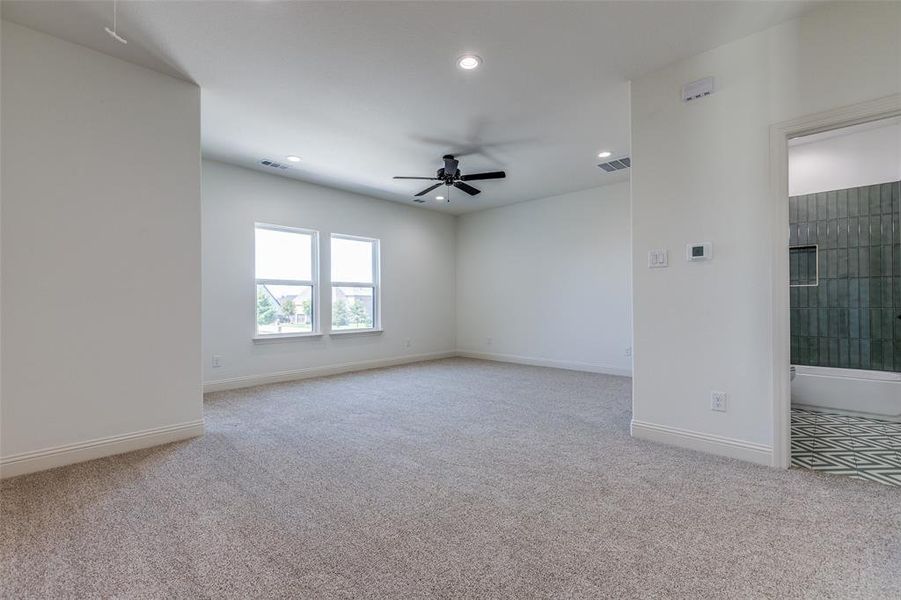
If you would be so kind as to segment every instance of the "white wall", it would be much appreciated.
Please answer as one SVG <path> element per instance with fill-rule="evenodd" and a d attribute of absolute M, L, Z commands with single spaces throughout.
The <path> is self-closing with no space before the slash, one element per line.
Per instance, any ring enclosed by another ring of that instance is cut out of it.
<path fill-rule="evenodd" d="M 634 418 L 633 433 L 767 463 L 773 440 L 772 294 L 769 181 L 769 127 L 773 123 L 901 91 L 901 3 L 867 4 L 824 6 L 806 16 L 683 61 L 632 82 L 632 219 L 634 314 Z M 678 95 L 681 84 L 706 76 L 716 76 L 717 92 L 709 98 L 683 105 Z M 688 263 L 683 259 L 686 242 L 713 241 L 713 260 L 708 263 Z M 670 268 L 648 269 L 646 256 L 652 247 L 670 250 Z M 727 413 L 709 411 L 711 390 L 729 393 Z"/>
<path fill-rule="evenodd" d="M 625 353 L 631 346 L 629 207 L 629 182 L 467 214 L 459 216 L 457 236 L 457 348 L 471 355 L 587 370 L 626 374 L 631 373 L 631 359 Z"/>
<path fill-rule="evenodd" d="M 895 118 L 881 122 L 859 125 L 832 132 L 821 133 L 793 140 L 789 147 L 789 195 L 793 196 L 897 181 L 901 180 L 901 119 Z"/>
<path fill-rule="evenodd" d="M 4 476 L 96 455 L 201 432 L 202 403 L 200 369 L 200 96 L 198 87 L 4 21 L 2 25 L 2 356 L 2 426 L 0 444 Z M 83 442 L 102 438 L 111 445 L 87 450 Z M 122 436 L 137 432 L 147 434 L 123 441 Z"/>
<path fill-rule="evenodd" d="M 349 365 L 362 366 L 437 356 L 455 351 L 455 324 L 454 217 L 415 206 L 406 206 L 211 161 L 203 161 L 203 322 L 204 378 L 207 389 L 219 389 L 289 378 L 306 373 L 324 373 Z M 329 323 L 329 233 L 356 235 L 381 239 L 381 316 L 384 333 L 343 335 L 254 342 L 254 277 L 253 250 L 255 221 L 318 230 L 320 234 L 322 323 Z M 222 367 L 211 367 L 213 354 L 222 356 Z"/>

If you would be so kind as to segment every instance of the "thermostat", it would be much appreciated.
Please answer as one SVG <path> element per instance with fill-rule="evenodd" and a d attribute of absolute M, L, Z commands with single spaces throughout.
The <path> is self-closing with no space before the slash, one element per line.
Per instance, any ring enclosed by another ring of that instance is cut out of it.
<path fill-rule="evenodd" d="M 687 261 L 704 261 L 712 258 L 712 243 L 708 242 L 703 242 L 699 243 L 692 243 L 687 245 L 686 254 Z"/>

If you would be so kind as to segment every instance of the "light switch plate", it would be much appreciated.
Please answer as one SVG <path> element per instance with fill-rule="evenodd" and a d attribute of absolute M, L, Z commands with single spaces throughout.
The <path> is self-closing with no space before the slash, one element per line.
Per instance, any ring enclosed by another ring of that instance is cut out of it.
<path fill-rule="evenodd" d="M 664 268 L 668 266 L 668 251 L 665 249 L 656 249 L 648 251 L 648 268 Z"/>

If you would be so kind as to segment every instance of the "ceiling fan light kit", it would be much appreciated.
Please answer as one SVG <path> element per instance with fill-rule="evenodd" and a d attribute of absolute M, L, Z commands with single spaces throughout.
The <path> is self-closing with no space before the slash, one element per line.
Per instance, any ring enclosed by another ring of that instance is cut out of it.
<path fill-rule="evenodd" d="M 455 159 L 453 155 L 443 155 L 444 166 L 438 170 L 435 177 L 421 177 L 395 176 L 394 179 L 406 179 L 436 181 L 438 182 L 414 195 L 418 198 L 425 195 L 443 185 L 457 188 L 473 197 L 482 191 L 470 185 L 466 181 L 474 181 L 506 178 L 505 171 L 486 172 L 463 175 L 459 169 L 459 161 Z M 449 203 L 449 193 L 447 197 Z"/>

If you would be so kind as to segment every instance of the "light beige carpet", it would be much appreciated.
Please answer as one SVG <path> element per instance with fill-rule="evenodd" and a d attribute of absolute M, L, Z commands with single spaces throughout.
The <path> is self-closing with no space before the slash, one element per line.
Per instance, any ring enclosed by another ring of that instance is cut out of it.
<path fill-rule="evenodd" d="M 9 480 L 0 486 L 0 585 L 4 598 L 626 598 L 901 598 L 901 495 L 898 488 L 798 470 L 783 472 L 630 439 L 630 379 L 460 359 L 442 361 L 209 395 L 206 405 L 207 436 L 195 440 Z"/>

